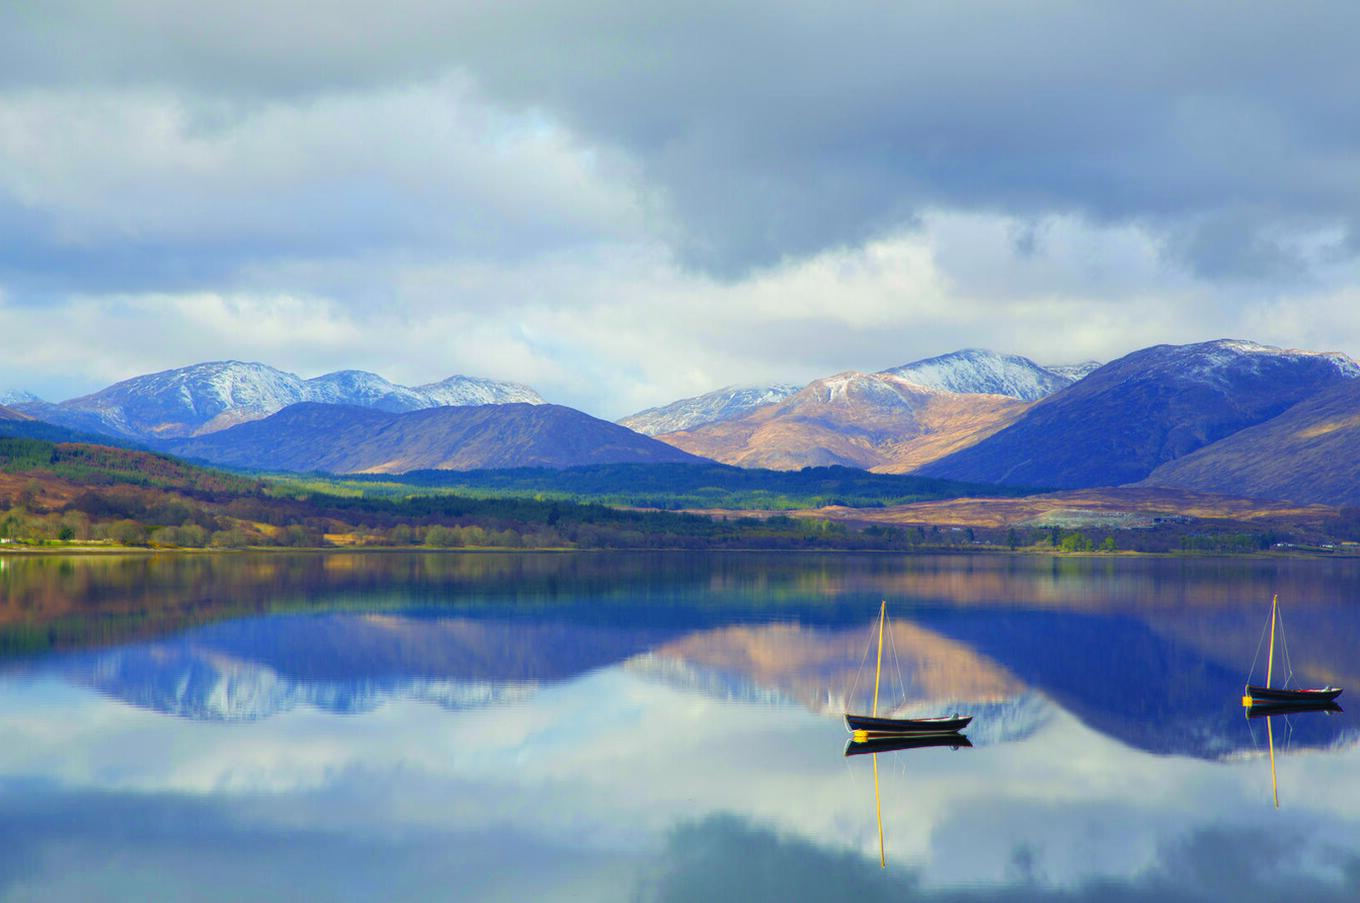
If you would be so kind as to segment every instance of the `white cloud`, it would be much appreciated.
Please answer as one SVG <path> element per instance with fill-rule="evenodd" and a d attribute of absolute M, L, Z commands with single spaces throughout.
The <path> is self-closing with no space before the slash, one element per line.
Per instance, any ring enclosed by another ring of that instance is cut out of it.
<path fill-rule="evenodd" d="M 61 398 L 149 370 L 220 358 L 258 359 L 305 375 L 357 366 L 412 384 L 460 372 L 530 382 L 549 398 L 610 418 L 731 383 L 801 382 L 846 369 L 877 369 L 971 345 L 1017 352 L 1048 362 L 1115 357 L 1143 345 L 1231 336 L 1360 353 L 1351 229 L 1357 156 L 1352 137 L 1332 130 L 1349 97 L 1320 76 L 1349 44 L 1289 15 L 1229 16 L 1208 52 L 1167 19 L 982 4 L 981 11 L 906 8 L 838 18 L 822 7 L 654 9 L 603 5 L 470 7 L 338 2 L 284 12 L 248 1 L 213 10 L 145 0 L 116 8 L 72 2 L 21 15 L 0 11 L 0 384 Z M 1316 37 L 1307 55 L 1261 36 Z M 1162 47 L 1156 67 L 1129 48 Z M 1259 84 L 1265 52 L 1279 78 Z M 1022 24 L 1033 41 L 1009 40 Z"/>
<path fill-rule="evenodd" d="M 1222 287 L 1190 277 L 1166 259 L 1150 234 L 1133 227 L 1101 228 L 1071 217 L 1024 221 L 993 216 L 938 213 L 925 216 L 919 228 L 867 244 L 785 263 L 730 282 L 685 270 L 655 243 L 595 243 L 586 251 L 544 254 L 510 265 L 488 260 L 445 260 L 405 253 L 373 253 L 348 260 L 302 259 L 252 266 L 237 291 L 74 296 L 43 308 L 0 302 L 5 331 L 0 384 L 76 392 L 142 372 L 223 357 L 260 360 L 307 375 L 360 366 L 406 383 L 420 383 L 458 372 L 529 382 L 550 398 L 610 418 L 729 383 L 799 382 L 847 369 L 876 370 L 969 345 L 1021 353 L 1045 362 L 1109 359 L 1150 344 L 1239 336 L 1277 344 L 1360 352 L 1360 307 L 1344 266 L 1314 285 L 1287 293 L 1271 287 Z M 1017 245 L 1016 235 L 1026 229 L 1037 237 Z"/>

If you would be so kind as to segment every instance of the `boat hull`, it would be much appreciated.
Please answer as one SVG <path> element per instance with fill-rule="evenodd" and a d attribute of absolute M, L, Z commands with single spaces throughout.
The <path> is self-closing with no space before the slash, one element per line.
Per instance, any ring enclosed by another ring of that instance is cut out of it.
<path fill-rule="evenodd" d="M 1328 714 L 1334 714 L 1343 712 L 1342 706 L 1333 701 L 1318 701 L 1316 702 L 1257 702 L 1246 710 L 1247 717 L 1252 719 L 1320 712 Z"/>
<path fill-rule="evenodd" d="M 885 718 L 850 714 L 846 713 L 844 717 L 846 728 L 852 733 L 859 732 L 896 735 L 907 734 L 942 734 L 957 733 L 971 722 L 972 716 L 954 716 L 934 718 L 914 719 Z"/>
<path fill-rule="evenodd" d="M 844 756 L 849 757 L 859 755 L 938 747 L 948 747 L 955 749 L 972 747 L 971 741 L 964 735 L 956 733 L 943 733 L 939 734 L 902 734 L 873 736 L 863 740 L 850 739 L 845 743 Z"/>
<path fill-rule="evenodd" d="M 1247 685 L 1245 695 L 1252 700 L 1252 704 L 1299 703 L 1316 703 L 1334 701 L 1342 692 L 1342 688 L 1330 688 L 1293 690 Z"/>

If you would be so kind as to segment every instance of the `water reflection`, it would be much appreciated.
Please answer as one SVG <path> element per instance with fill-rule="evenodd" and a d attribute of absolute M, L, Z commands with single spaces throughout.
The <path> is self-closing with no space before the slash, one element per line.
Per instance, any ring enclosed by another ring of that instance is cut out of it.
<path fill-rule="evenodd" d="M 1342 714 L 1343 709 L 1334 701 L 1316 702 L 1270 703 L 1258 704 L 1246 707 L 1245 715 L 1249 722 L 1255 720 L 1263 721 L 1265 725 L 1273 802 L 1276 809 L 1280 809 L 1280 803 L 1276 763 L 1276 742 L 1275 721 L 1281 721 L 1285 730 L 1282 739 L 1286 750 L 1292 745 L 1296 726 L 1301 723 L 1307 723 L 1312 716 L 1330 716 Z M 1256 733 L 1252 730 L 1253 746 L 1256 741 Z"/>
<path fill-rule="evenodd" d="M 952 749 L 971 748 L 973 745 L 966 735 L 958 733 L 950 734 L 892 735 L 868 737 L 864 739 L 848 739 L 842 753 L 845 757 L 931 748 L 948 748 Z"/>
<path fill-rule="evenodd" d="M 1020 843 L 1013 850 L 1014 880 L 1005 884 L 948 888 L 932 887 L 921 873 L 866 869 L 859 857 L 820 846 L 734 815 L 719 815 L 675 828 L 656 872 L 644 881 L 637 899 L 658 902 L 726 899 L 825 901 L 862 900 L 911 900 L 959 903 L 1104 903 L 1136 900 L 1215 903 L 1225 900 L 1270 903 L 1286 899 L 1336 903 L 1360 899 L 1360 858 L 1354 850 L 1323 843 L 1322 848 L 1300 848 L 1314 839 L 1303 833 L 1217 827 L 1203 828 L 1160 850 L 1143 873 L 1123 879 L 1088 879 L 1058 886 L 1043 881 L 1034 871 L 1033 853 Z"/>
<path fill-rule="evenodd" d="M 1306 573 L 1293 563 L 1250 562 L 1229 576 L 1220 562 L 1145 561 L 1054 571 L 1046 561 L 817 556 L 249 556 L 19 563 L 5 570 L 0 619 L 11 641 L 0 669 L 0 898 L 168 898 L 596 899 L 813 898 L 1036 899 L 1218 899 L 1248 890 L 1243 874 L 1285 898 L 1344 899 L 1354 891 L 1360 835 L 1360 737 L 1346 716 L 1296 718 L 1275 752 L 1288 804 L 1276 814 L 1262 785 L 1263 751 L 1236 701 L 1259 627 L 1260 588 L 1292 581 L 1291 631 L 1318 635 L 1296 672 L 1354 669 L 1328 652 L 1360 640 L 1355 606 L 1320 604 L 1352 593 L 1356 574 L 1329 561 Z M 877 826 L 866 818 L 869 762 L 838 757 L 847 692 L 883 595 L 901 612 L 892 631 L 911 709 L 975 714 L 969 749 L 879 752 L 884 826 L 899 867 L 879 875 Z M 1296 845 L 1288 857 L 1259 854 L 1246 864 L 1221 849 L 1267 832 Z M 1210 586 L 1224 578 L 1254 604 L 1240 605 Z"/>
<path fill-rule="evenodd" d="M 846 699 L 861 661 L 864 622 L 848 627 L 779 623 L 710 628 L 711 612 L 668 608 L 662 624 L 648 628 L 635 614 L 612 626 L 607 612 L 585 605 L 538 620 L 506 617 L 505 611 L 454 616 L 438 611 L 294 614 L 236 619 L 182 632 L 165 639 L 12 664 L 22 673 L 60 672 L 69 680 L 135 705 L 196 720 L 255 721 L 305 705 L 335 713 L 369 712 L 392 700 L 420 700 L 450 709 L 521 702 L 545 687 L 613 666 L 684 693 L 730 703 L 793 705 L 835 721 L 847 708 L 867 701 Z M 905 691 L 882 708 L 900 718 L 956 711 L 976 718 L 975 739 L 989 745 L 1023 739 L 1041 728 L 1055 705 L 1113 739 L 1148 752 L 1220 758 L 1250 747 L 1233 690 L 1240 685 L 1241 672 L 1205 657 L 1200 650 L 1157 633 L 1135 618 L 1060 613 L 958 612 L 930 610 L 896 622 L 893 637 Z M 1299 747 L 1328 747 L 1358 734 L 1344 719 L 1299 723 L 1292 740 Z"/>

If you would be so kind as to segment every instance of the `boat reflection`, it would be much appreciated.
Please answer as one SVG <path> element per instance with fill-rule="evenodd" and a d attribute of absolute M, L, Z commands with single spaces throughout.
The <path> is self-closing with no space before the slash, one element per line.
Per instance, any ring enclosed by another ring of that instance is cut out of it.
<path fill-rule="evenodd" d="M 875 804 L 880 853 L 880 867 L 886 869 L 886 858 L 879 778 L 878 754 L 939 747 L 949 747 L 954 750 L 962 748 L 972 748 L 972 743 L 965 735 L 955 732 L 928 734 L 900 734 L 868 735 L 858 734 L 847 741 L 842 756 L 847 757 L 869 754 L 872 758 Z"/>
<path fill-rule="evenodd" d="M 1255 703 L 1246 709 L 1246 716 L 1248 720 L 1264 718 L 1266 722 L 1268 746 L 1274 807 L 1278 810 L 1280 806 L 1279 799 L 1273 723 L 1275 718 L 1284 718 L 1288 729 L 1287 738 L 1292 736 L 1294 725 L 1289 719 L 1294 716 L 1322 713 L 1329 716 L 1344 711 L 1337 703 L 1330 701 L 1296 702 Z"/>
<path fill-rule="evenodd" d="M 973 744 L 966 735 L 956 733 L 927 735 L 892 735 L 871 737 L 861 740 L 851 739 L 846 742 L 843 753 L 845 757 L 937 747 L 948 747 L 956 750 L 960 748 L 972 748 Z"/>
<path fill-rule="evenodd" d="M 1319 712 L 1327 714 L 1334 714 L 1341 713 L 1345 710 L 1337 703 L 1333 701 L 1325 701 L 1313 703 L 1264 703 L 1258 702 L 1246 710 L 1246 715 L 1250 719 L 1268 718 L 1278 716 Z"/>

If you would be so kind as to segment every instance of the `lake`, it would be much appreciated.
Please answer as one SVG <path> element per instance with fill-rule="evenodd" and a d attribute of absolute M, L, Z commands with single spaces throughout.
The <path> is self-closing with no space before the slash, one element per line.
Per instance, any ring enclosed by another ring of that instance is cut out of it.
<path fill-rule="evenodd" d="M 1054 900 L 1353 900 L 1360 896 L 1360 722 L 1350 713 L 1270 719 L 1279 791 L 1275 806 L 1265 720 L 1246 720 L 1239 699 L 1253 661 L 1262 680 L 1271 594 L 1280 594 L 1288 653 L 1275 655 L 1276 682 L 1360 688 L 1360 562 L 1344 560 L 646 553 L 368 554 L 0 557 L 0 898 L 7 900 L 195 899 L 474 900 Z M 842 710 L 870 706 L 877 612 L 888 601 L 881 708 L 914 715 L 971 713 L 970 748 L 928 748 L 877 755 L 885 868 L 881 868 L 872 756 L 846 757 Z"/>

